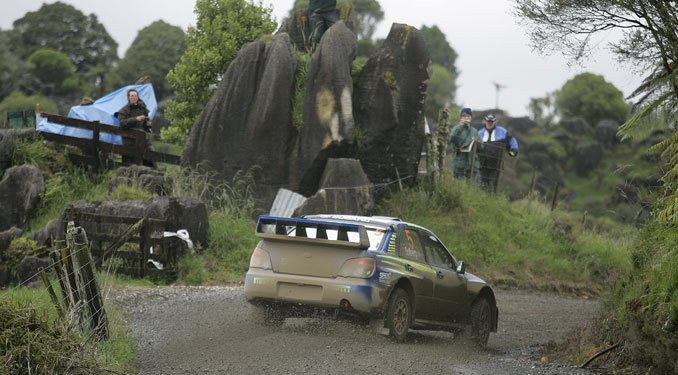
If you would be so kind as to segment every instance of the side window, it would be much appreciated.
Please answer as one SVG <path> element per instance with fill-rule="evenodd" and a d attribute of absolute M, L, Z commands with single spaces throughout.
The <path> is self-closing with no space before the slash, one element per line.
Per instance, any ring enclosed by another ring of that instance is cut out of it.
<path fill-rule="evenodd" d="M 422 242 L 428 263 L 438 267 L 450 269 L 455 269 L 455 264 L 454 259 L 436 237 L 427 233 L 421 233 Z"/>
<path fill-rule="evenodd" d="M 400 239 L 400 256 L 403 258 L 419 262 L 425 262 L 425 258 L 419 234 L 417 231 L 408 228 L 403 230 L 403 235 Z"/>

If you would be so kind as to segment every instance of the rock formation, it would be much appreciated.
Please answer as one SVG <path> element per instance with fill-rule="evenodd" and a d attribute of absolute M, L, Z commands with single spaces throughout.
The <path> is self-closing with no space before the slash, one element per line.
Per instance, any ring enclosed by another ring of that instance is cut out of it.
<path fill-rule="evenodd" d="M 37 206 L 40 196 L 44 191 L 44 178 L 42 173 L 37 167 L 30 165 L 23 165 L 9 168 L 5 171 L 4 176 L 0 181 L 0 219 L 0 231 L 6 230 L 12 227 L 24 228 L 30 215 Z"/>
<path fill-rule="evenodd" d="M 430 70 L 430 55 L 422 34 L 415 28 L 401 24 L 393 24 L 390 32 L 383 44 L 367 62 L 358 78 L 354 99 L 354 109 L 356 124 L 361 134 L 358 156 L 369 179 L 375 184 L 395 181 L 398 177 L 403 178 L 406 185 L 411 185 L 416 181 L 417 169 L 423 144 L 425 139 L 423 110 Z"/>

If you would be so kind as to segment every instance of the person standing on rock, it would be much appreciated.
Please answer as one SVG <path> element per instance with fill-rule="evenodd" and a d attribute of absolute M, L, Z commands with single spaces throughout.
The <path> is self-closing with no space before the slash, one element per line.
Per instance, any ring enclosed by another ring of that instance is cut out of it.
<path fill-rule="evenodd" d="M 137 129 L 145 131 L 147 133 L 146 140 L 147 142 L 146 147 L 150 150 L 151 141 L 151 137 L 150 133 L 152 121 L 148 116 L 149 112 L 145 103 L 139 97 L 138 91 L 135 89 L 129 89 L 127 95 L 128 103 L 113 115 L 119 120 L 121 128 L 126 129 Z M 123 164 L 127 165 L 131 164 L 131 158 L 123 155 Z M 154 163 L 144 161 L 144 165 L 153 166 Z M 124 137 L 122 142 L 125 142 Z"/>
<path fill-rule="evenodd" d="M 453 174 L 455 178 L 465 178 L 471 180 L 474 184 L 477 180 L 479 167 L 475 155 L 476 148 L 474 145 L 478 139 L 478 131 L 470 125 L 472 118 L 472 110 L 469 108 L 463 108 L 460 113 L 460 119 L 459 124 L 454 127 L 450 134 L 449 143 L 451 147 L 453 162 L 452 161 Z"/>
<path fill-rule="evenodd" d="M 481 186 L 488 192 L 496 193 L 498 180 L 503 164 L 503 152 L 505 148 L 508 152 L 509 156 L 514 157 L 518 154 L 518 142 L 516 138 L 510 135 L 504 127 L 497 125 L 497 118 L 492 114 L 487 114 L 484 119 L 484 127 L 478 131 L 478 135 L 483 147 L 479 150 Z"/>
<path fill-rule="evenodd" d="M 315 44 L 319 44 L 323 34 L 333 25 L 339 20 L 339 14 L 336 8 L 336 0 L 309 0 L 309 16 L 311 31 L 311 37 Z"/>

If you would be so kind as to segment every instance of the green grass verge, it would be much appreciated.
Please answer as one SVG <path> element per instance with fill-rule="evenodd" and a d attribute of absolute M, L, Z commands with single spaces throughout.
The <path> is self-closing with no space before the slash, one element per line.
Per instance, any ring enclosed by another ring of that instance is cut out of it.
<path fill-rule="evenodd" d="M 630 269 L 629 253 L 636 232 L 633 228 L 607 222 L 599 226 L 591 223 L 586 227 L 582 226 L 578 217 L 570 213 L 558 210 L 552 211 L 542 203 L 528 199 L 510 202 L 500 196 L 489 195 L 463 182 L 452 180 L 448 175 L 432 191 L 422 188 L 409 189 L 390 198 L 378 207 L 378 214 L 398 217 L 424 226 L 434 231 L 457 258 L 467 261 L 471 272 L 477 273 L 500 283 L 518 284 L 542 288 L 580 288 L 598 292 L 614 278 Z M 614 239 L 608 232 L 614 233 Z"/>
<path fill-rule="evenodd" d="M 110 336 L 108 340 L 101 342 L 90 340 L 82 333 L 63 321 L 57 318 L 57 312 L 44 288 L 15 288 L 0 291 L 0 373 L 7 374 L 52 373 L 72 373 L 105 374 L 111 371 L 131 373 L 135 372 L 135 358 L 134 351 L 136 344 L 122 318 L 120 311 L 110 304 L 106 305 Z"/>

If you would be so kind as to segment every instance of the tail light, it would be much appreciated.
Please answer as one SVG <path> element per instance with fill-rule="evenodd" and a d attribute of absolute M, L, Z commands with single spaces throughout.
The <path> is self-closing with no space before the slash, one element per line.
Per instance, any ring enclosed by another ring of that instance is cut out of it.
<path fill-rule="evenodd" d="M 346 261 L 342 266 L 337 276 L 345 277 L 366 278 L 371 277 L 374 273 L 376 267 L 376 263 L 374 258 L 354 258 Z"/>
<path fill-rule="evenodd" d="M 252 254 L 249 266 L 251 268 L 272 269 L 272 266 L 270 256 L 266 251 L 258 247 L 257 246 Z"/>

